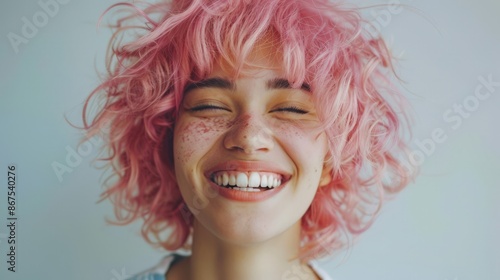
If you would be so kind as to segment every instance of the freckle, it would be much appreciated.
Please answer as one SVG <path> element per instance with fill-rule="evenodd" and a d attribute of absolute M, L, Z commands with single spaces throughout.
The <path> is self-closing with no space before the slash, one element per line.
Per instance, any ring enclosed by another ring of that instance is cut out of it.
<path fill-rule="evenodd" d="M 204 123 L 198 123 L 196 127 L 197 131 L 200 133 L 206 133 L 210 131 L 210 127 L 209 127 Z"/>

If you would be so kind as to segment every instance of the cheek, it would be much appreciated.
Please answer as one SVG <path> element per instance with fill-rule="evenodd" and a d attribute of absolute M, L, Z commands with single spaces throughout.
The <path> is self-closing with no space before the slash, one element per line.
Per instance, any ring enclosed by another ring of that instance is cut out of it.
<path fill-rule="evenodd" d="M 295 167 L 300 175 L 298 183 L 304 197 L 309 197 L 311 201 L 320 182 L 325 158 L 328 150 L 326 134 L 316 129 L 301 126 L 287 125 L 283 125 L 275 128 L 274 130 L 286 153 L 294 163 Z"/>
<path fill-rule="evenodd" d="M 301 125 L 281 123 L 273 127 L 273 130 L 277 138 L 286 148 L 290 154 L 294 156 L 297 164 L 309 165 L 317 162 L 323 163 L 327 148 L 325 134 L 319 130 L 314 128 Z"/>
<path fill-rule="evenodd" d="M 185 164 L 197 158 L 201 154 L 207 152 L 213 145 L 224 131 L 230 126 L 230 122 L 228 120 L 221 118 L 215 118 L 213 119 L 180 119 L 176 125 L 174 132 L 174 153 L 176 165 L 181 164 Z"/>

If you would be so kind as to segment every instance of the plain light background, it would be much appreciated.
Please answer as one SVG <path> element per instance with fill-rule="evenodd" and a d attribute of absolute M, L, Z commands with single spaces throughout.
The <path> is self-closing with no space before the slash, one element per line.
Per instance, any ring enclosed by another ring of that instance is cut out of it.
<path fill-rule="evenodd" d="M 401 58 L 396 68 L 406 83 L 401 86 L 410 99 L 415 112 L 413 149 L 421 154 L 421 175 L 393 201 L 387 203 L 372 228 L 363 235 L 345 260 L 333 259 L 320 263 L 334 279 L 345 280 L 493 280 L 500 279 L 500 207 L 498 201 L 500 197 L 500 133 L 498 121 L 500 117 L 500 0 L 463 1 L 357 1 L 351 2 L 362 5 L 401 3 L 412 7 L 389 11 L 387 6 L 365 11 L 389 42 L 393 52 Z M 114 217 L 108 201 L 96 205 L 101 190 L 100 171 L 90 166 L 97 146 L 88 144 L 89 153 L 59 180 L 51 166 L 55 161 L 65 165 L 70 151 L 76 149 L 80 133 L 65 122 L 64 116 L 79 124 L 83 99 L 98 83 L 97 69 L 102 70 L 109 29 L 95 29 L 100 14 L 115 1 L 66 1 L 26 42 L 19 45 L 17 53 L 7 36 L 11 32 L 22 36 L 23 17 L 30 21 L 43 10 L 37 1 L 4 1 L 0 14 L 0 279 L 87 279 L 120 280 L 157 263 L 166 252 L 149 247 L 139 236 L 139 223 L 124 228 L 106 225 L 104 217 Z M 10 163 L 18 167 L 17 194 L 17 273 L 11 273 L 6 270 L 7 220 L 7 167 Z M 480 84 L 480 77 L 489 78 L 496 82 L 489 97 L 474 104 L 474 91 Z M 446 139 L 426 153 L 417 143 L 430 138 L 436 129 L 441 129 Z M 463 104 L 470 109 L 466 117 L 453 112 L 455 106 Z M 451 122 L 442 116 L 449 110 L 456 121 Z"/>

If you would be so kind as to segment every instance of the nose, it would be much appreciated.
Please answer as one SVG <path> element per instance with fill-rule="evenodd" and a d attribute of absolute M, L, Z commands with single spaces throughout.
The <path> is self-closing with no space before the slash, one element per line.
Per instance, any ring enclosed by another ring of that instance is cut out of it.
<path fill-rule="evenodd" d="M 226 149 L 238 151 L 248 154 L 254 154 L 258 152 L 263 152 L 271 150 L 274 146 L 274 142 L 272 136 L 272 131 L 265 123 L 262 119 L 254 115 L 247 114 L 235 120 L 235 121 L 224 137 L 224 145 Z"/>

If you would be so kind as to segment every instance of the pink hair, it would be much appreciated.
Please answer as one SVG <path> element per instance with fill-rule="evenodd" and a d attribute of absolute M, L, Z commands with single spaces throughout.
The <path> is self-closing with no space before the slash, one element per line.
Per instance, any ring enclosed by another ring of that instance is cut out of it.
<path fill-rule="evenodd" d="M 364 23 L 357 10 L 343 8 L 339 5 L 325 0 L 304 1 L 292 0 L 207 0 L 175 1 L 149 5 L 141 10 L 136 5 L 122 3 L 117 5 L 132 7 L 132 14 L 119 19 L 115 26 L 117 30 L 111 41 L 107 64 L 108 76 L 91 94 L 86 101 L 83 112 L 84 127 L 88 132 L 88 138 L 100 133 L 105 138 L 109 155 L 105 159 L 117 176 L 102 196 L 113 200 L 117 223 L 127 224 L 141 217 L 144 221 L 141 233 L 147 241 L 173 251 L 188 245 L 193 217 L 184 215 L 182 211 L 187 211 L 173 173 L 172 144 L 173 127 L 186 84 L 206 78 L 219 57 L 229 63 L 237 75 L 244 68 L 246 59 L 259 40 L 271 33 L 277 44 L 276 49 L 280 51 L 286 77 L 295 87 L 305 82 L 310 84 L 330 145 L 332 181 L 329 185 L 319 188 L 311 206 L 302 218 L 302 244 L 300 258 L 304 260 L 322 257 L 346 245 L 345 237 L 358 235 L 369 227 L 378 213 L 386 194 L 398 193 L 413 178 L 409 168 L 404 166 L 406 146 L 404 138 L 408 124 L 406 99 L 391 85 L 392 64 L 390 54 L 381 38 L 372 36 L 362 28 Z M 103 102 L 89 124 L 88 106 L 95 96 Z M 138 31 L 130 42 L 123 43 L 123 31 L 132 29 Z M 138 18 L 147 20 L 145 26 L 132 26 L 124 24 Z M 159 20 L 153 20 L 155 14 L 160 14 Z"/>

